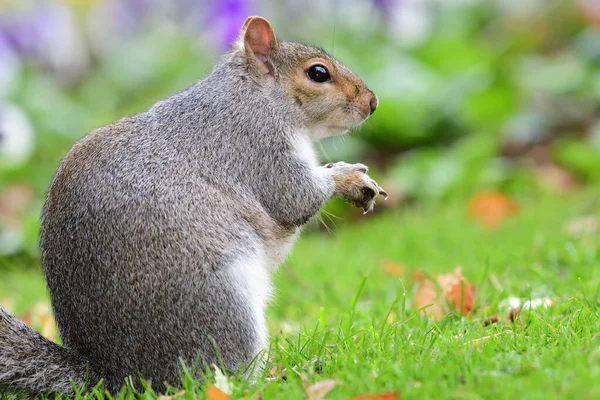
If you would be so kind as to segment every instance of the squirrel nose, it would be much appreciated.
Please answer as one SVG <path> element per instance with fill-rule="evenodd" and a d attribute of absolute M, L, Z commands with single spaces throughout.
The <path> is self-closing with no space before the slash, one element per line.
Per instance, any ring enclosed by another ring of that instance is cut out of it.
<path fill-rule="evenodd" d="M 378 105 L 378 100 L 377 96 L 373 93 L 369 103 L 370 109 L 370 115 L 372 115 L 375 111 Z"/>

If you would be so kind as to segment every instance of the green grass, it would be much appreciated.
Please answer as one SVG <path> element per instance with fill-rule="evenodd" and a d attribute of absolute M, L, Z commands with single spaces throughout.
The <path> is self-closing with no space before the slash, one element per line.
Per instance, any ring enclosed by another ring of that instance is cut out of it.
<path fill-rule="evenodd" d="M 365 216 L 360 222 L 345 223 L 333 233 L 311 232 L 300 239 L 287 263 L 281 268 L 275 279 L 277 293 L 269 311 L 269 327 L 271 334 L 270 362 L 286 369 L 287 380 L 262 377 L 253 385 L 238 377 L 231 377 L 234 398 L 290 399 L 306 397 L 304 387 L 327 378 L 338 381 L 326 398 L 344 399 L 360 394 L 396 391 L 402 399 L 442 398 L 447 399 L 505 399 L 600 398 L 600 264 L 598 232 L 578 234 L 569 233 L 565 226 L 574 218 L 584 215 L 600 216 L 597 191 L 564 197 L 539 195 L 519 198 L 522 211 L 493 231 L 484 231 L 466 216 L 466 202 L 457 201 L 442 207 L 419 207 Z M 410 271 L 419 269 L 431 274 L 447 272 L 460 264 L 466 278 L 477 287 L 476 307 L 471 317 L 465 318 L 452 314 L 437 322 L 421 317 L 413 304 L 415 289 L 409 277 L 393 277 L 385 274 L 381 265 L 386 259 L 402 264 Z M 46 295 L 39 272 L 34 268 L 1 270 L 0 297 L 10 295 L 21 308 Z M 549 296 L 555 303 L 551 308 L 522 311 L 519 324 L 505 323 L 484 327 L 483 321 L 493 314 L 506 314 L 499 304 L 511 295 L 524 299 Z M 204 395 L 207 385 L 187 379 L 185 399 Z M 395 314 L 394 322 L 387 323 L 389 313 Z M 137 397 L 155 398 L 150 392 Z M 131 392 L 123 392 L 122 397 L 132 396 Z"/>

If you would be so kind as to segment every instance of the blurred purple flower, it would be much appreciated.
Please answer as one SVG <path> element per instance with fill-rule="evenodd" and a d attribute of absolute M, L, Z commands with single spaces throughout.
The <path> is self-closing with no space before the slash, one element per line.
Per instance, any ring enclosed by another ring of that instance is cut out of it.
<path fill-rule="evenodd" d="M 44 20 L 41 16 L 41 9 L 33 15 L 15 15 L 5 16 L 0 21 L 2 31 L 7 42 L 12 49 L 22 55 L 31 55 L 34 51 L 36 44 L 40 40 L 40 35 L 38 27 L 38 22 L 44 22 Z"/>
<path fill-rule="evenodd" d="M 7 54 L 12 54 L 13 52 L 12 47 L 9 42 L 8 42 L 6 33 L 3 30 L 1 26 L 0 28 L 0 65 L 3 61 Z"/>
<path fill-rule="evenodd" d="M 200 3 L 196 0 L 178 0 L 178 7 L 181 19 L 185 21 L 190 27 L 193 32 L 205 32 L 210 31 L 212 43 L 215 48 L 222 50 L 230 46 L 237 37 L 239 30 L 247 17 L 250 15 L 257 15 L 255 0 L 214 0 L 204 3 Z"/>
<path fill-rule="evenodd" d="M 209 20 L 220 29 L 220 46 L 226 46 L 231 44 L 237 37 L 241 27 L 253 8 L 253 2 L 249 0 L 228 0 L 218 1 L 218 0 L 214 3 L 213 8 L 209 14 Z"/>
<path fill-rule="evenodd" d="M 57 29 L 60 23 L 57 19 L 56 10 L 47 5 L 41 5 L 35 7 L 28 13 L 8 15 L 8 18 L 0 20 L 5 22 L 2 25 L 7 40 L 12 49 L 22 56 L 31 57 L 35 57 L 39 51 L 39 49 L 47 39 L 48 35 Z"/>
<path fill-rule="evenodd" d="M 199 28 L 204 30 L 208 27 L 212 32 L 214 40 L 214 46 L 220 50 L 228 48 L 234 42 L 238 35 L 243 23 L 249 15 L 256 15 L 261 14 L 256 11 L 256 2 L 252 0 L 222 0 L 224 1 L 214 0 L 204 17 L 201 20 Z"/>
<path fill-rule="evenodd" d="M 373 2 L 376 8 L 385 16 L 386 16 L 391 12 L 395 9 L 394 8 L 399 6 L 401 2 L 401 0 L 373 0 Z"/>
<path fill-rule="evenodd" d="M 7 38 L 6 32 L 0 28 L 0 99 L 11 93 L 17 82 L 21 69 L 21 63 L 19 58 L 15 51 L 14 51 Z"/>
<path fill-rule="evenodd" d="M 49 68 L 61 81 L 68 82 L 80 75 L 87 66 L 87 53 L 72 11 L 67 6 L 50 3 L 44 3 L 28 9 L 24 12 L 0 15 L 0 29 L 11 50 L 21 56 L 21 58 L 29 62 Z"/>

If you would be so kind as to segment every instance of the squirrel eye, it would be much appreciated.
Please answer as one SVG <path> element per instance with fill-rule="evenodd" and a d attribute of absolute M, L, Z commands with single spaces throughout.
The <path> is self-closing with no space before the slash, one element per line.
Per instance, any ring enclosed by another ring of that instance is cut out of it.
<path fill-rule="evenodd" d="M 311 67 L 310 67 L 307 72 L 309 78 L 314 81 L 318 83 L 322 83 L 330 80 L 330 76 L 327 70 L 324 66 L 320 65 L 315 65 Z"/>

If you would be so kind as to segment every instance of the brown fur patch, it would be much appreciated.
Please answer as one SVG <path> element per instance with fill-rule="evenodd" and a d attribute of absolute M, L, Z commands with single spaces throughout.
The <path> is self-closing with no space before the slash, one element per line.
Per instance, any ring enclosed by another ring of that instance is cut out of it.
<path fill-rule="evenodd" d="M 337 193 L 343 194 L 344 198 L 358 199 L 362 197 L 361 189 L 364 185 L 364 173 L 358 171 L 349 175 L 335 175 L 333 176 Z"/>

